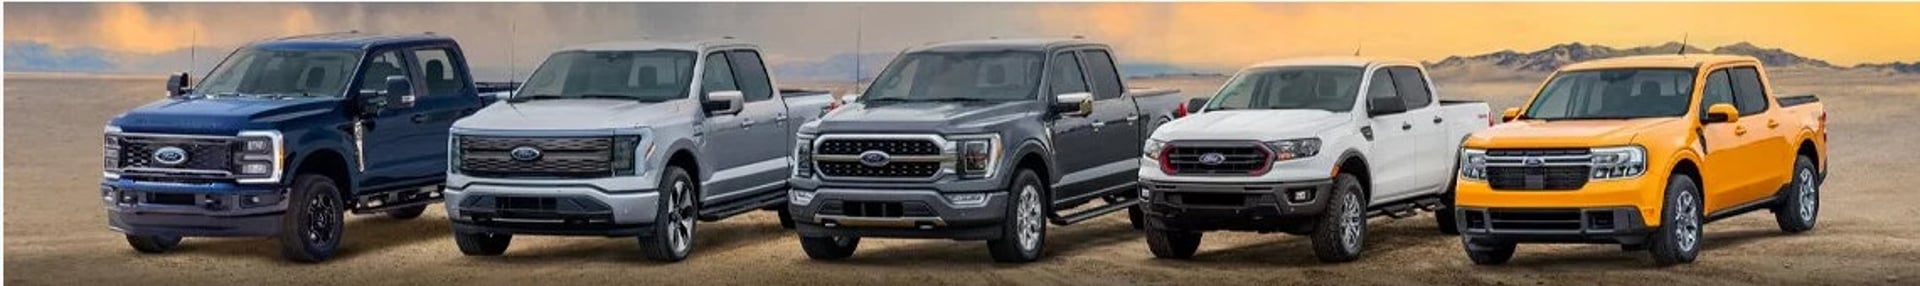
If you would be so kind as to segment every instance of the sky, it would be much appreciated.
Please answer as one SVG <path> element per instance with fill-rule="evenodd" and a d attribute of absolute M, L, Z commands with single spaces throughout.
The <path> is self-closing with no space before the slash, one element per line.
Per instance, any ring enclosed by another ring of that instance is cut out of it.
<path fill-rule="evenodd" d="M 901 49 L 930 42 L 989 38 L 1081 36 L 1113 44 L 1123 62 L 1222 72 L 1265 60 L 1289 57 L 1362 54 L 1428 61 L 1505 50 L 1530 51 L 1569 41 L 1629 48 L 1682 40 L 1707 48 L 1744 41 L 1842 64 L 1920 61 L 1920 3 L 1138 3 L 5 3 L 6 71 L 71 68 L 129 72 L 165 71 L 209 67 L 220 56 L 249 41 L 288 35 L 355 30 L 372 33 L 435 32 L 459 39 L 476 69 L 495 74 L 525 73 L 551 49 L 590 42 L 642 38 L 671 40 L 731 36 L 760 43 L 772 65 L 793 67 L 786 70 L 822 72 L 802 66 L 843 64 L 832 61 L 862 59 L 869 68 Z"/>

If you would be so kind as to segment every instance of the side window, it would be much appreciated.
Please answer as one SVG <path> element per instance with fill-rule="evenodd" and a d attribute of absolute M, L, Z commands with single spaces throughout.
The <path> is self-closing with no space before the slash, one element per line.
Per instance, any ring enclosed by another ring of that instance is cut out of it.
<path fill-rule="evenodd" d="M 706 56 L 704 70 L 702 76 L 702 98 L 709 93 L 720 91 L 732 91 L 739 90 L 728 58 L 722 53 L 713 53 Z"/>
<path fill-rule="evenodd" d="M 371 58 L 363 71 L 359 80 L 360 84 L 359 90 L 363 92 L 385 92 L 387 87 L 385 81 L 386 77 L 395 75 L 404 76 L 408 76 L 406 69 L 401 56 L 397 51 L 384 51 Z"/>
<path fill-rule="evenodd" d="M 1049 73 L 1049 77 L 1050 95 L 1056 95 L 1089 91 L 1079 62 L 1073 53 L 1060 53 L 1053 56 L 1050 64 Z"/>
<path fill-rule="evenodd" d="M 1081 54 L 1087 69 L 1087 77 L 1091 79 L 1091 87 L 1096 99 L 1110 99 L 1120 97 L 1124 92 L 1117 70 L 1112 58 L 1108 52 L 1103 50 L 1089 50 Z"/>
<path fill-rule="evenodd" d="M 1752 67 L 1741 67 L 1728 70 L 1733 87 L 1734 103 L 1742 115 L 1750 115 L 1766 111 L 1769 105 L 1764 88 L 1760 81 L 1758 71 Z"/>
<path fill-rule="evenodd" d="M 1702 96 L 1701 102 L 1698 108 L 1701 116 L 1704 116 L 1711 105 L 1724 103 L 1730 104 L 1734 103 L 1734 93 L 1729 78 L 1727 70 L 1722 69 L 1712 72 L 1705 81 Z"/>
<path fill-rule="evenodd" d="M 423 68 L 421 78 L 427 90 L 427 96 L 455 95 L 463 90 L 461 74 L 454 68 L 450 52 L 442 47 L 412 51 L 415 66 Z"/>
<path fill-rule="evenodd" d="M 1390 100 L 1400 97 L 1399 93 L 1395 86 L 1393 78 L 1388 69 L 1377 69 L 1373 74 L 1366 93 L 1367 103 L 1369 107 L 1373 104 L 1383 102 L 1387 104 L 1397 103 L 1404 104 L 1404 101 L 1397 102 Z"/>
<path fill-rule="evenodd" d="M 1433 101 L 1431 92 L 1428 90 L 1426 81 L 1418 69 L 1410 67 L 1393 67 L 1385 69 L 1391 73 L 1394 83 L 1396 89 L 1405 103 L 1405 107 L 1410 110 L 1426 107 Z"/>
<path fill-rule="evenodd" d="M 770 99 L 773 93 L 773 89 L 762 61 L 757 52 L 744 50 L 726 52 L 732 64 L 732 68 L 735 74 L 738 86 L 742 91 L 747 102 L 761 101 Z"/>

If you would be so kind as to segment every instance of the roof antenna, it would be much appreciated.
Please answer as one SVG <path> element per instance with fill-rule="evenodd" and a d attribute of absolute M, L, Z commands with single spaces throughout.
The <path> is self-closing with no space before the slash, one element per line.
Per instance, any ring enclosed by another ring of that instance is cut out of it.
<path fill-rule="evenodd" d="M 1683 39 L 1681 43 L 1682 44 L 1678 51 L 1678 55 L 1684 55 L 1687 50 L 1688 44 L 1688 39 L 1690 35 L 1689 33 L 1683 33 Z"/>
<path fill-rule="evenodd" d="M 854 61 L 853 78 L 853 93 L 857 93 L 861 92 L 860 87 L 862 80 L 862 61 L 863 55 L 861 49 L 861 43 L 863 39 L 864 9 L 864 4 L 857 5 L 856 18 L 856 33 Z"/>
<path fill-rule="evenodd" d="M 516 57 L 515 52 L 517 49 L 516 41 L 510 40 L 508 45 L 509 47 L 509 78 L 506 80 L 510 82 L 518 80 L 517 73 Z M 509 38 L 517 36 L 517 19 L 520 17 L 511 17 L 510 24 Z"/>
<path fill-rule="evenodd" d="M 1361 56 L 1361 52 L 1363 48 L 1363 42 L 1357 41 L 1356 42 L 1356 47 L 1353 53 L 1353 57 L 1357 57 Z"/>
<path fill-rule="evenodd" d="M 187 73 L 191 74 L 197 64 L 197 39 L 198 29 L 196 28 L 192 31 L 189 49 L 190 59 L 189 64 L 187 68 Z"/>

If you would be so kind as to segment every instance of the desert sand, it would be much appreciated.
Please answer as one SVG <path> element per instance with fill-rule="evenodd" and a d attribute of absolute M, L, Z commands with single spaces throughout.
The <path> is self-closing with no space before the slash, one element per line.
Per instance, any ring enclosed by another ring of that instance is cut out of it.
<path fill-rule="evenodd" d="M 1281 234 L 1209 232 L 1197 257 L 1190 261 L 1158 260 L 1149 255 L 1142 235 L 1130 229 L 1123 215 L 1050 230 L 1050 257 L 1036 263 L 1015 265 L 991 263 L 982 242 L 868 239 L 851 259 L 829 262 L 807 260 L 792 233 L 779 227 L 772 212 L 758 212 L 721 222 L 700 224 L 695 255 L 684 263 L 662 264 L 643 260 L 633 239 L 519 236 L 504 257 L 464 257 L 456 250 L 444 212 L 437 206 L 419 219 L 398 221 L 378 216 L 350 216 L 342 251 L 333 261 L 313 266 L 282 261 L 274 240 L 266 238 L 188 238 L 176 252 L 157 255 L 139 254 L 127 247 L 120 234 L 109 230 L 97 195 L 101 127 L 112 115 L 161 97 L 163 84 L 156 78 L 32 76 L 7 74 L 5 92 L 5 282 L 20 285 L 216 284 L 247 285 L 316 284 L 339 285 L 718 284 L 1112 285 L 1117 284 L 1443 284 L 1530 285 L 1591 284 L 1679 285 L 1696 284 L 1872 284 L 1915 285 L 1920 279 L 1920 201 L 1912 192 L 1920 139 L 1920 78 L 1860 72 L 1779 73 L 1778 94 L 1819 93 L 1831 112 L 1831 179 L 1826 182 L 1818 229 L 1794 236 L 1779 232 L 1768 212 L 1758 212 L 1708 225 L 1704 252 L 1695 264 L 1657 268 L 1645 252 L 1623 252 L 1610 245 L 1524 245 L 1509 266 L 1471 266 L 1455 237 L 1438 234 L 1427 214 L 1405 220 L 1374 219 L 1365 257 L 1351 264 L 1318 264 L 1305 238 Z M 1444 79 L 1439 84 L 1444 98 L 1489 100 L 1498 109 L 1517 105 L 1538 83 L 1530 80 L 1484 82 Z M 1211 94 L 1223 77 L 1143 79 L 1134 85 L 1183 88 L 1190 95 Z"/>

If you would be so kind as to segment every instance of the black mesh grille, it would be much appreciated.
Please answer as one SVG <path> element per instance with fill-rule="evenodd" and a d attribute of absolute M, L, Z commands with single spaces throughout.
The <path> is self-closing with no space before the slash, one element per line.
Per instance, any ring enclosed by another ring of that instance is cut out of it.
<path fill-rule="evenodd" d="M 1263 149 L 1255 146 L 1180 146 L 1176 145 L 1168 147 L 1165 160 L 1168 165 L 1172 167 L 1172 174 L 1239 175 L 1246 175 L 1265 168 L 1271 156 Z M 1215 153 L 1220 154 L 1224 160 L 1215 164 L 1202 163 L 1202 157 Z"/>
<path fill-rule="evenodd" d="M 461 172 L 468 175 L 486 177 L 600 177 L 612 175 L 612 157 L 613 137 L 494 137 L 460 136 L 458 140 L 461 150 Z M 540 157 L 533 160 L 515 160 L 510 154 L 511 150 L 520 147 L 532 147 L 540 150 Z"/>
<path fill-rule="evenodd" d="M 821 161 L 816 163 L 820 172 L 829 176 L 844 177 L 870 177 L 893 178 L 919 178 L 930 177 L 938 173 L 941 167 L 941 162 L 892 162 L 882 167 L 871 167 L 858 162 Z"/>
<path fill-rule="evenodd" d="M 225 139 L 196 138 L 144 137 L 123 137 L 120 141 L 119 167 L 123 169 L 134 168 L 156 168 L 227 172 L 232 170 L 232 156 L 236 145 L 233 140 Z M 161 148 L 176 147 L 185 150 L 187 154 L 187 160 L 178 164 L 169 165 L 154 161 L 152 154 Z"/>
<path fill-rule="evenodd" d="M 1590 149 L 1496 149 L 1487 151 L 1487 155 L 1495 157 L 1510 156 L 1571 156 L 1586 155 L 1590 153 Z"/>
<path fill-rule="evenodd" d="M 1511 190 L 1571 190 L 1581 188 L 1588 181 L 1590 166 L 1552 166 L 1530 167 L 1501 167 L 1489 166 L 1487 170 L 1487 180 L 1494 189 Z"/>
<path fill-rule="evenodd" d="M 817 154 L 836 155 L 854 155 L 869 151 L 881 151 L 895 156 L 906 155 L 936 155 L 941 153 L 941 147 L 931 141 L 923 139 L 828 139 L 821 142 L 816 150 Z"/>

